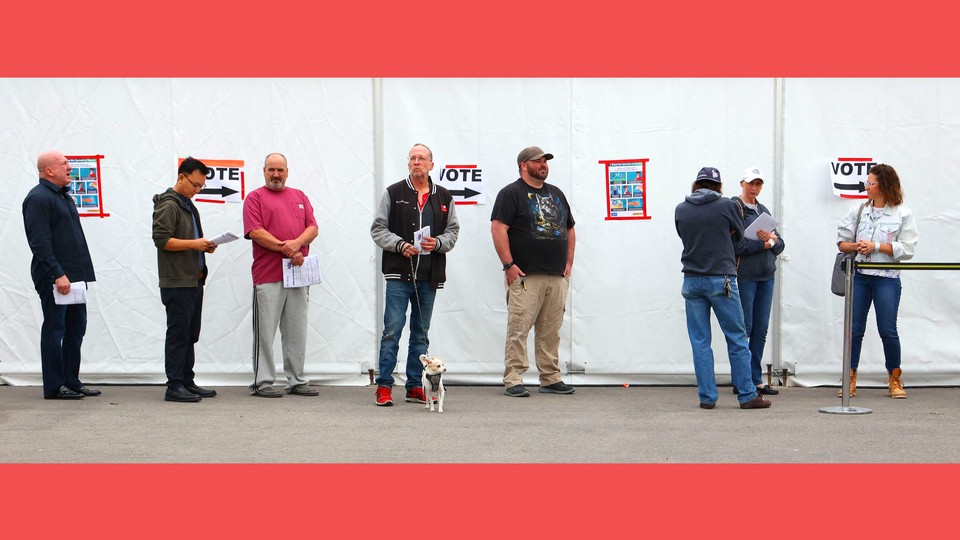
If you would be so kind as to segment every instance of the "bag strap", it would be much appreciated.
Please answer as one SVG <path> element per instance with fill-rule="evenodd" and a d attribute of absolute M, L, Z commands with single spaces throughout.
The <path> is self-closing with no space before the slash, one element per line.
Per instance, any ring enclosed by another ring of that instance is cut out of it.
<path fill-rule="evenodd" d="M 743 218 L 745 218 L 744 207 L 741 201 L 738 197 L 733 197 L 733 199 L 737 204 L 740 210 L 741 216 Z"/>
<path fill-rule="evenodd" d="M 858 212 L 857 221 L 856 219 L 854 230 L 854 241 L 856 241 L 859 228 L 859 224 L 861 219 L 862 213 L 868 201 L 862 204 Z M 851 257 L 855 259 L 856 255 L 856 252 L 854 252 Z"/>
<path fill-rule="evenodd" d="M 858 212 L 857 220 L 856 221 L 854 231 L 854 238 L 856 241 L 856 236 L 858 232 L 860 220 L 862 215 L 862 213 L 867 203 L 868 202 L 864 202 L 861 206 Z"/>
<path fill-rule="evenodd" d="M 736 202 L 740 210 L 742 220 L 745 220 L 745 214 L 743 205 L 738 197 L 733 197 L 732 200 Z M 741 258 L 738 254 L 736 264 L 736 269 L 739 270 L 739 263 Z M 733 233 L 731 230 L 731 236 Z"/>

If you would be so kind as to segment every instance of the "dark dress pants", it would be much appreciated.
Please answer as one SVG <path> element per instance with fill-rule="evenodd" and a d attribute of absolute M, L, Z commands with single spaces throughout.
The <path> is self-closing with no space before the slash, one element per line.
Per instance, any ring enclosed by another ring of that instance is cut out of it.
<path fill-rule="evenodd" d="M 79 376 L 81 357 L 81 346 L 86 329 L 87 321 L 86 304 L 56 305 L 52 288 L 41 288 L 38 294 L 40 298 L 43 315 L 40 337 L 41 364 L 44 396 L 50 397 L 56 394 L 62 385 L 75 390 L 82 386 Z"/>
<path fill-rule="evenodd" d="M 167 325 L 165 344 L 165 368 L 168 385 L 177 384 L 193 384 L 195 375 L 194 371 L 195 359 L 194 346 L 199 340 L 201 328 L 201 316 L 203 296 L 203 285 L 190 288 L 160 288 L 161 300 L 166 309 Z"/>

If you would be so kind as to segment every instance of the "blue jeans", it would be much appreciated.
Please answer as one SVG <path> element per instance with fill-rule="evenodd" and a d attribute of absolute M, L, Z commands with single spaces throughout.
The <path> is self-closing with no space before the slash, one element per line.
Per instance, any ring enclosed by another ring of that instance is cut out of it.
<path fill-rule="evenodd" d="M 405 324 L 408 303 L 411 307 L 410 333 L 406 367 L 406 389 L 422 386 L 422 376 L 423 366 L 418 357 L 427 351 L 429 329 L 436 292 L 428 281 L 405 282 L 398 280 L 386 280 L 386 291 L 384 317 L 384 328 L 379 351 L 379 367 L 380 373 L 376 380 L 377 385 L 390 387 L 395 382 L 392 374 L 396 366 L 400 339 Z"/>
<path fill-rule="evenodd" d="M 897 317 L 902 288 L 900 278 L 891 278 L 867 275 L 856 272 L 854 279 L 851 357 L 851 369 L 856 371 L 858 368 L 863 338 L 865 334 L 867 318 L 871 302 L 875 307 L 877 326 L 883 345 L 887 373 L 901 366 L 901 348 L 897 328 Z"/>
<path fill-rule="evenodd" d="M 83 386 L 78 376 L 81 360 L 81 346 L 87 324 L 87 313 L 86 304 L 56 305 L 51 288 L 41 287 L 39 293 L 43 315 L 40 338 L 41 365 L 44 397 L 54 396 L 62 385 L 74 390 Z"/>
<path fill-rule="evenodd" d="M 714 368 L 714 357 L 711 345 L 711 321 L 710 310 L 712 309 L 725 336 L 733 383 L 739 392 L 738 399 L 741 404 L 750 401 L 757 396 L 755 387 L 750 377 L 750 352 L 748 348 L 736 276 L 685 276 L 682 287 L 682 294 L 685 300 L 687 328 L 691 345 L 700 401 L 709 404 L 716 403 L 718 396 Z M 729 291 L 725 290 L 724 282 L 729 283 Z"/>
<path fill-rule="evenodd" d="M 771 311 L 774 292 L 774 278 L 765 281 L 747 282 L 738 283 L 744 318 L 745 333 L 748 337 L 748 345 L 751 355 L 751 374 L 754 385 L 763 385 L 762 374 L 762 362 Z"/>

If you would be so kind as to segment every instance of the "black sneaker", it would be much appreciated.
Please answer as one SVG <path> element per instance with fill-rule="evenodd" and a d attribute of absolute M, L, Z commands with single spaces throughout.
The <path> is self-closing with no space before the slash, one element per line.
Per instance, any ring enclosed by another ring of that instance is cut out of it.
<path fill-rule="evenodd" d="M 565 384 L 561 381 L 550 385 L 544 386 L 540 386 L 539 391 L 541 393 L 570 394 L 575 393 L 575 388 L 571 386 Z"/>
<path fill-rule="evenodd" d="M 198 395 L 192 393 L 185 388 L 183 384 L 171 384 L 167 389 L 165 393 L 165 401 L 176 402 L 200 402 L 202 398 Z"/>
<path fill-rule="evenodd" d="M 196 395 L 200 396 L 202 398 L 208 398 L 217 396 L 217 391 L 210 389 L 206 389 L 198 386 L 194 383 L 190 383 L 188 384 L 184 384 L 184 388 L 189 392 Z"/>
<path fill-rule="evenodd" d="M 522 385 L 515 385 L 505 389 L 505 394 L 511 397 L 530 397 L 530 392 Z"/>
<path fill-rule="evenodd" d="M 756 387 L 757 394 L 768 395 L 778 395 L 779 391 L 776 389 L 769 386 L 765 386 L 761 387 Z M 738 391 L 735 386 L 733 389 L 733 393 L 739 395 Z"/>

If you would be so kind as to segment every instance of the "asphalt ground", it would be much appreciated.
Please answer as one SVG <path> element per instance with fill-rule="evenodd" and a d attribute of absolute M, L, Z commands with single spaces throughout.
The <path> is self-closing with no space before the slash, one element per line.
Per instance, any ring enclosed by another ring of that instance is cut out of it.
<path fill-rule="evenodd" d="M 394 407 L 376 407 L 372 387 L 319 387 L 319 397 L 284 396 L 280 399 L 253 398 L 245 387 L 217 387 L 218 396 L 195 403 L 164 402 L 164 386 L 103 386 L 101 396 L 72 401 L 42 399 L 41 388 L 0 386 L 0 463 L 645 463 L 950 463 L 960 461 L 960 392 L 955 388 L 907 388 L 908 399 L 892 400 L 881 388 L 860 388 L 850 406 L 872 409 L 871 415 L 837 415 L 820 413 L 819 408 L 840 406 L 836 388 L 783 388 L 768 410 L 741 410 L 729 386 L 722 387 L 716 409 L 700 410 L 695 387 L 579 387 L 573 395 L 539 394 L 533 386 L 531 398 L 508 398 L 499 386 L 449 386 L 443 414 L 431 413 L 421 404 L 404 403 L 402 388 L 394 388 Z"/>

